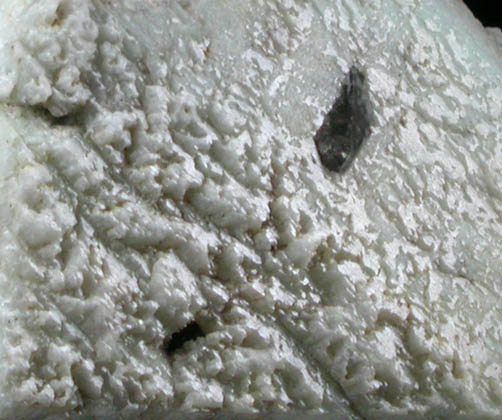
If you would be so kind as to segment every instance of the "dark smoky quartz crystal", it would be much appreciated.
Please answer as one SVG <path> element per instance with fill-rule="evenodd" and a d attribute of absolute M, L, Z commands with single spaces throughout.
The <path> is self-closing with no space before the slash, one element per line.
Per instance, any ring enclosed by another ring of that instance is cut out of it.
<path fill-rule="evenodd" d="M 369 100 L 368 89 L 365 76 L 360 70 L 353 66 L 347 75 L 341 89 L 341 93 L 324 119 L 323 123 L 315 135 L 314 139 L 322 164 L 329 170 L 341 173 L 347 170 L 362 145 L 371 132 L 372 108 Z"/>

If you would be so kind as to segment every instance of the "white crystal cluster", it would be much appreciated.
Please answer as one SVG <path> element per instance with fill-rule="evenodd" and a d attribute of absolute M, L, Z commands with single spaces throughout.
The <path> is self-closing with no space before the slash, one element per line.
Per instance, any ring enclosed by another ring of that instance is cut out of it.
<path fill-rule="evenodd" d="M 0 419 L 79 418 L 189 418 L 187 413 L 208 412 L 208 418 L 282 411 L 351 419 L 446 417 L 497 418 L 502 415 L 502 290 L 502 58 L 497 33 L 487 33 L 458 0 L 250 0 L 230 2 L 223 0 L 13 0 L 0 4 Z M 365 73 L 374 110 L 373 132 L 347 174 L 332 174 L 321 165 L 313 139 L 352 64 Z M 194 320 L 205 334 L 167 355 L 163 343 Z"/>

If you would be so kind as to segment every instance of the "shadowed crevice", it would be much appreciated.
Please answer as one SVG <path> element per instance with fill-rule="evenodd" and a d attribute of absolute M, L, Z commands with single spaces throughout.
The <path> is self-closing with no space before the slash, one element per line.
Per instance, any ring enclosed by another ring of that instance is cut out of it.
<path fill-rule="evenodd" d="M 193 321 L 179 331 L 174 333 L 171 337 L 167 337 L 164 341 L 163 346 L 164 350 L 169 357 L 178 350 L 183 347 L 186 342 L 196 340 L 197 338 L 204 337 L 205 334 L 197 322 Z"/>

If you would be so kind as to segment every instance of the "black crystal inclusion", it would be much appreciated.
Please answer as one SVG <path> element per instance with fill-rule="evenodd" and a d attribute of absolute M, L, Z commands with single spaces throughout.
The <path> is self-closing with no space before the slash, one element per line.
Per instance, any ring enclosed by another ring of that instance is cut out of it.
<path fill-rule="evenodd" d="M 341 173 L 348 168 L 362 145 L 371 132 L 372 109 L 369 101 L 368 90 L 365 76 L 360 70 L 353 66 L 348 73 L 342 86 L 340 94 L 325 117 L 323 123 L 315 135 L 314 139 L 321 162 L 329 170 Z"/>
<path fill-rule="evenodd" d="M 171 355 L 181 348 L 188 341 L 192 341 L 205 336 L 204 332 L 202 330 L 195 320 L 189 323 L 189 324 L 179 331 L 175 333 L 169 338 L 169 337 L 164 340 L 163 346 L 165 351 L 167 355 Z"/>

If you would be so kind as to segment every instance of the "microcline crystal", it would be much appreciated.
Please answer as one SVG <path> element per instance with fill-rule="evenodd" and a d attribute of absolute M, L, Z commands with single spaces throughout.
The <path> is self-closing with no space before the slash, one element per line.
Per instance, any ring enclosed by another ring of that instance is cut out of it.
<path fill-rule="evenodd" d="M 0 3 L 0 420 L 43 419 L 311 419 L 502 418 L 502 264 L 502 47 L 500 30 L 486 30 L 459 0 L 113 0 L 5 0 Z"/>

